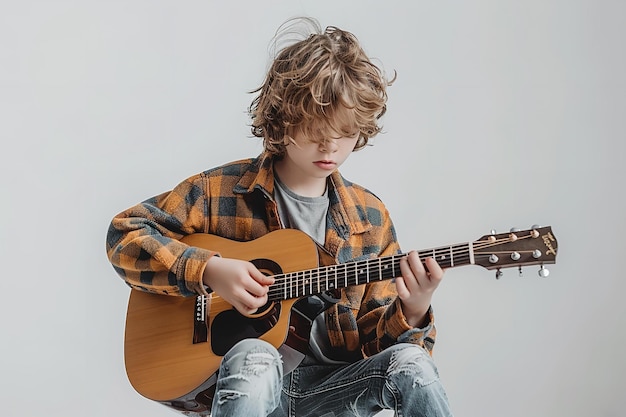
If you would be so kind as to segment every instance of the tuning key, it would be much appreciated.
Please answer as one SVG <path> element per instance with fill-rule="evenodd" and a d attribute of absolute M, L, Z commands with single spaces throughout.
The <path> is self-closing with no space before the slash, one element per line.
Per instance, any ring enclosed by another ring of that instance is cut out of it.
<path fill-rule="evenodd" d="M 540 234 L 537 229 L 540 228 L 540 225 L 534 224 L 531 228 L 531 235 L 534 239 L 535 238 L 539 237 Z"/>
<path fill-rule="evenodd" d="M 538 272 L 538 273 L 540 277 L 548 277 L 549 275 L 549 270 L 545 268 L 544 267 L 542 264 Z"/>
<path fill-rule="evenodd" d="M 519 266 L 518 269 L 519 277 L 523 277 L 523 275 L 522 266 Z"/>
<path fill-rule="evenodd" d="M 503 275 L 503 273 L 499 267 L 496 271 L 495 277 L 498 281 Z"/>

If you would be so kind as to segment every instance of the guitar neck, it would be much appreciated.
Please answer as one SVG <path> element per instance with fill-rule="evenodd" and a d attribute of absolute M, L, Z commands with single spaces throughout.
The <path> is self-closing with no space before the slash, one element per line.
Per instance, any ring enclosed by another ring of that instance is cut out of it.
<path fill-rule="evenodd" d="M 268 296 L 269 301 L 279 301 L 317 294 L 326 291 L 391 279 L 400 276 L 400 260 L 407 254 L 398 254 L 389 256 L 369 259 L 327 266 L 308 270 L 275 275 L 275 283 L 271 286 Z M 446 268 L 474 264 L 472 243 L 463 243 L 450 246 L 418 251 L 419 257 L 423 261 L 429 257 L 435 258 L 441 267 Z"/>

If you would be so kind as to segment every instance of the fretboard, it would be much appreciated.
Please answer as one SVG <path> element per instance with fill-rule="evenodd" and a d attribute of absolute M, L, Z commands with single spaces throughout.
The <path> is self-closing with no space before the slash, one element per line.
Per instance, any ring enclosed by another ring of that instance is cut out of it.
<path fill-rule="evenodd" d="M 404 254 L 397 254 L 389 256 L 326 266 L 308 270 L 287 273 L 274 276 L 276 282 L 269 288 L 268 301 L 279 301 L 317 294 L 326 291 L 391 279 L 400 276 L 400 260 L 408 255 Z M 442 268 L 450 268 L 474 263 L 472 244 L 468 243 L 463 243 L 450 246 L 419 251 L 419 256 L 422 261 L 430 257 L 435 258 Z"/>

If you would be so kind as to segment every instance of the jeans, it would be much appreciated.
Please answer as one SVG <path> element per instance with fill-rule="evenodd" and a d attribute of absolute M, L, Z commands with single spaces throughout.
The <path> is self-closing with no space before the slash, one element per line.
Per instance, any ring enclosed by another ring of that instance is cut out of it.
<path fill-rule="evenodd" d="M 431 357 L 423 348 L 412 344 L 397 344 L 375 355 L 348 365 L 335 365 L 319 364 L 309 357 L 287 376 L 283 378 L 282 364 L 277 350 L 266 342 L 255 339 L 248 339 L 240 342 L 231 349 L 223 359 L 220 369 L 212 409 L 212 417 L 277 417 L 281 416 L 298 417 L 358 417 L 373 416 L 383 409 L 393 409 L 396 416 L 452 416 L 445 391 L 440 382 L 437 370 Z"/>

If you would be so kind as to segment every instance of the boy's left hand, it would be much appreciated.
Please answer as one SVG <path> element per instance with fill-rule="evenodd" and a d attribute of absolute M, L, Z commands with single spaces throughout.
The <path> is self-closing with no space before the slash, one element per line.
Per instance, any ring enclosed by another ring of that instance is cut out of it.
<path fill-rule="evenodd" d="M 444 271 L 432 257 L 425 260 L 426 268 L 425 268 L 416 251 L 412 251 L 400 261 L 400 270 L 403 277 L 396 278 L 396 288 L 398 295 L 402 302 L 403 311 L 408 324 L 414 327 L 425 327 L 428 323 L 427 313 L 430 307 L 433 293 L 440 283 L 444 275 Z"/>

